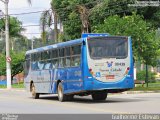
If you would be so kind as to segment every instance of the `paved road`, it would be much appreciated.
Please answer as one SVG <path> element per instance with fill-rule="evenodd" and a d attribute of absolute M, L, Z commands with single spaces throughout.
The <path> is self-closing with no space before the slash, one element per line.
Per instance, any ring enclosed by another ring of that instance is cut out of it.
<path fill-rule="evenodd" d="M 49 114 L 84 114 L 82 113 L 89 114 L 101 113 L 102 114 L 111 113 L 115 114 L 116 113 L 127 113 L 125 114 L 132 113 L 160 113 L 160 93 L 130 94 L 120 94 L 108 95 L 108 99 L 106 101 L 100 102 L 96 102 L 92 101 L 91 96 L 85 97 L 75 97 L 75 99 L 71 102 L 59 102 L 57 96 L 41 96 L 41 98 L 36 100 L 31 98 L 31 94 L 23 90 L 9 90 L 11 91 L 5 90 L 0 90 L 0 113 L 11 113 L 16 114 L 20 113 L 31 114 L 29 113 L 36 114 L 42 114 L 40 113 Z"/>

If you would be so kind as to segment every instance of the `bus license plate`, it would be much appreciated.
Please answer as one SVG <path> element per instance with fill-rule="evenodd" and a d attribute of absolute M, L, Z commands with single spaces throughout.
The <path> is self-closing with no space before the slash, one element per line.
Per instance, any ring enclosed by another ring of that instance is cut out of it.
<path fill-rule="evenodd" d="M 114 75 L 106 75 L 106 79 L 114 79 Z"/>

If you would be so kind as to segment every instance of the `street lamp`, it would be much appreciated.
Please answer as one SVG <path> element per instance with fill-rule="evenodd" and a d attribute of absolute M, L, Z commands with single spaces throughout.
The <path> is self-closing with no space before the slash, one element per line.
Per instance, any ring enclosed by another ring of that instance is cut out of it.
<path fill-rule="evenodd" d="M 0 0 L 1 1 L 5 4 L 5 19 L 6 17 L 5 22 L 5 31 L 6 45 L 6 69 L 7 83 L 7 89 L 11 89 L 11 67 L 10 62 L 11 60 L 10 55 L 9 40 L 9 29 L 8 14 L 8 6 L 9 0 Z"/>

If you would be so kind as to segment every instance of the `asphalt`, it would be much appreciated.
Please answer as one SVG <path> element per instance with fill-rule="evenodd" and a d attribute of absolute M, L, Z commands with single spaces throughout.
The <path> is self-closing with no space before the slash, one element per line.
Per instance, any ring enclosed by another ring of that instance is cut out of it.
<path fill-rule="evenodd" d="M 156 90 L 154 91 L 127 91 L 120 93 L 110 93 L 113 94 L 134 94 L 147 93 L 160 93 L 160 90 Z M 27 91 L 23 88 L 13 88 L 9 89 L 0 89 L 0 91 L 10 91 L 8 90 L 13 91 Z"/>

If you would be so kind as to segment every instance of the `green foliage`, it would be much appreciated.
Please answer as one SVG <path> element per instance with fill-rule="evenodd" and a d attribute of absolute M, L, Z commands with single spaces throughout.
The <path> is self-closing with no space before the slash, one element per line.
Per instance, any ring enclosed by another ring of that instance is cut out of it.
<path fill-rule="evenodd" d="M 22 82 L 18 84 L 12 84 L 12 88 L 24 88 L 24 83 Z M 7 88 L 7 85 L 0 85 L 0 88 Z"/>
<path fill-rule="evenodd" d="M 17 53 L 12 52 L 11 55 L 12 59 L 11 66 L 12 72 L 11 70 L 12 76 L 12 77 L 17 74 L 22 72 L 23 70 L 24 54 L 23 52 L 17 54 Z"/>
<path fill-rule="evenodd" d="M 66 38 L 72 39 L 76 39 L 81 37 L 81 34 L 83 30 L 82 29 L 82 20 L 80 19 L 80 15 L 79 11 L 78 6 L 81 5 L 85 6 L 88 10 L 93 7 L 93 4 L 97 5 L 97 0 L 95 3 L 95 0 L 52 0 L 51 4 L 57 13 L 59 17 L 63 24 L 65 36 L 69 36 Z M 63 40 L 65 41 L 68 39 Z"/>
<path fill-rule="evenodd" d="M 22 82 L 18 84 L 14 84 L 13 83 L 12 88 L 24 88 L 24 83 Z"/>
<path fill-rule="evenodd" d="M 81 36 L 81 22 L 80 21 L 76 21 L 74 20 L 78 19 L 79 16 L 78 15 L 76 12 L 73 12 L 69 14 L 71 15 L 68 16 L 68 21 L 66 22 L 65 20 L 64 24 L 65 22 L 64 27 L 64 32 L 67 33 L 68 36 L 70 36 L 69 40 L 70 39 L 80 38 Z"/>
<path fill-rule="evenodd" d="M 9 22 L 9 27 L 10 27 L 9 31 L 10 37 L 17 37 L 21 36 L 21 33 L 24 29 L 20 26 L 22 26 L 22 22 L 20 21 L 15 17 L 10 17 Z M 4 32 L 5 30 L 5 21 L 4 23 L 5 20 L 4 19 L 0 19 L 0 27 Z"/>
<path fill-rule="evenodd" d="M 22 22 L 17 19 L 16 17 L 11 17 L 10 15 L 9 22 L 9 31 L 10 41 L 10 45 L 13 50 L 18 51 L 26 50 L 27 43 L 26 41 L 26 37 L 25 37 L 20 33 L 26 29 L 22 28 Z M 4 53 L 5 51 L 5 33 L 3 32 L 3 39 L 4 40 L 0 41 L 0 53 Z M 1 19 L 0 20 L 0 31 L 1 33 L 1 29 L 3 31 L 5 31 L 5 19 L 3 18 Z"/>
<path fill-rule="evenodd" d="M 23 53 L 18 53 L 18 54 L 14 52 L 11 52 L 11 59 L 12 57 L 11 66 L 11 75 L 12 77 L 17 74 L 22 72 L 23 70 L 23 64 L 22 64 L 24 60 L 24 53 L 22 52 Z M 4 54 L 0 54 L 0 75 L 6 75 L 6 62 L 5 55 Z"/>
<path fill-rule="evenodd" d="M 111 35 L 126 36 L 131 36 L 133 40 L 133 50 L 134 56 L 137 60 L 138 57 L 140 57 L 142 61 L 146 64 L 154 66 L 156 65 L 157 61 L 156 57 L 157 57 L 158 44 L 156 43 L 154 38 L 155 32 L 155 31 L 149 28 L 147 22 L 142 19 L 144 18 L 134 13 L 132 16 L 127 16 L 121 17 L 117 15 L 111 16 L 105 19 L 104 23 L 93 27 L 94 32 L 99 33 L 110 33 Z"/>
<path fill-rule="evenodd" d="M 137 72 L 137 80 L 145 80 L 146 75 L 146 71 L 141 71 Z M 148 80 L 150 81 L 154 81 L 155 79 L 155 75 L 157 74 L 149 71 L 148 74 Z"/>
<path fill-rule="evenodd" d="M 52 0 L 51 2 L 51 6 L 54 8 L 60 19 L 63 23 L 64 27 L 64 31 L 71 39 L 75 39 L 80 37 L 83 30 L 82 28 L 84 20 L 83 21 L 82 16 L 88 16 L 89 18 L 89 20 L 85 23 L 89 23 L 89 32 L 90 30 L 90 26 L 95 26 L 95 25 L 103 23 L 104 19 L 108 16 L 113 14 L 117 14 L 121 16 L 122 16 L 125 14 L 127 15 L 136 10 L 135 8 L 128 7 L 128 4 L 133 2 L 131 1 L 133 0 L 120 0 L 122 1 L 116 0 L 100 0 L 102 1 L 96 0 Z M 88 13 L 88 15 L 83 11 L 79 10 L 78 6 L 82 6 L 87 9 Z M 127 8 L 127 12 L 126 10 Z M 79 12 L 81 11 L 81 13 Z"/>
<path fill-rule="evenodd" d="M 88 23 L 91 28 L 91 32 L 102 33 L 109 33 L 112 35 L 131 36 L 133 40 L 133 51 L 135 59 L 135 60 L 140 59 L 144 64 L 155 66 L 157 62 L 157 55 L 158 55 L 157 51 L 159 43 L 158 40 L 155 40 L 155 27 L 156 29 L 159 25 L 160 17 L 160 12 L 159 8 L 151 7 L 145 7 L 141 9 L 137 9 L 136 7 L 131 7 L 127 4 L 131 4 L 137 0 L 99 0 L 52 0 L 51 5 L 55 12 L 57 13 L 58 17 L 63 24 L 64 34 L 60 36 L 59 37 L 60 41 L 65 41 L 71 39 L 76 39 L 80 37 L 81 37 L 81 33 L 83 32 L 83 27 L 82 27 L 84 22 L 82 19 L 82 14 L 87 16 L 88 18 L 86 22 Z M 88 10 L 88 14 L 84 13 L 83 9 L 80 13 L 78 6 L 82 6 L 86 8 Z M 134 13 L 132 15 L 132 12 L 136 12 Z"/>
<path fill-rule="evenodd" d="M 157 28 L 160 24 L 159 22 L 160 20 L 160 11 L 159 7 L 145 7 L 137 10 L 137 14 L 143 15 L 145 20 L 146 20 L 151 23 L 152 27 L 153 27 Z"/>
<path fill-rule="evenodd" d="M 5 59 L 6 61 L 5 56 L 4 54 L 0 54 L 0 75 L 5 75 L 6 73 L 6 67 L 5 69 L 6 65 L 6 63 Z"/>

